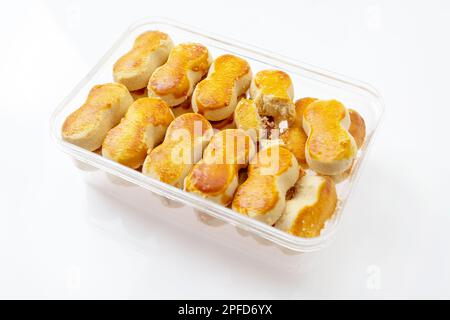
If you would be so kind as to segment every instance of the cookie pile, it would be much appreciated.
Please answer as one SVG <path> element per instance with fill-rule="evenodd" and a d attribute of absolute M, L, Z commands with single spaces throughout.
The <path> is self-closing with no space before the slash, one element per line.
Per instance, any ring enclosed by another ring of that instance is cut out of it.
<path fill-rule="evenodd" d="M 242 57 L 226 54 L 213 58 L 207 47 L 198 43 L 182 43 L 175 45 L 168 34 L 158 31 L 147 31 L 137 37 L 132 48 L 113 65 L 113 82 L 94 86 L 89 93 L 84 104 L 67 117 L 62 128 L 63 139 L 161 181 L 232 209 L 238 214 L 243 214 L 294 235 L 307 238 L 319 236 L 325 224 L 334 214 L 338 201 L 336 185 L 349 175 L 359 148 L 365 143 L 365 122 L 356 110 L 348 109 L 339 101 L 304 97 L 295 101 L 292 80 L 283 70 L 262 70 L 253 75 L 250 64 Z"/>

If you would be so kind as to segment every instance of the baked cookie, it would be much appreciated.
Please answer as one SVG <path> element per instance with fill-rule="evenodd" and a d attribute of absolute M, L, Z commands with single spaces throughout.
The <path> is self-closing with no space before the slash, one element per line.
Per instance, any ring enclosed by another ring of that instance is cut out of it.
<path fill-rule="evenodd" d="M 62 127 L 62 139 L 90 151 L 93 151 L 101 147 L 104 139 L 111 128 L 118 124 L 120 120 L 125 114 L 129 106 L 133 103 L 133 99 L 126 87 L 124 85 L 116 83 L 106 83 L 108 84 L 96 85 L 91 89 L 86 100 L 83 105 L 67 117 Z"/>
<path fill-rule="evenodd" d="M 252 138 L 242 130 L 236 129 L 227 129 L 217 133 L 205 149 L 203 159 L 194 166 L 185 180 L 184 187 L 185 191 L 193 193 L 228 207 L 238 186 L 239 170 L 247 167 L 249 160 L 254 156 L 256 148 Z"/>
<path fill-rule="evenodd" d="M 141 89 L 146 87 L 150 77 L 157 67 L 161 66 L 167 61 L 169 54 L 173 47 L 173 43 L 170 37 L 165 33 L 158 31 L 147 31 L 137 37 L 131 50 L 117 60 L 113 67 L 113 76 L 115 81 L 124 85 L 131 91 Z"/>
<path fill-rule="evenodd" d="M 295 194 L 293 198 L 287 201 L 286 208 L 281 217 L 274 226 L 281 230 L 300 237 L 310 238 L 319 236 L 326 222 L 333 216 L 337 203 L 337 195 L 334 183 L 330 177 L 316 176 L 307 175 L 303 177 L 296 183 L 295 190 Z"/>
<path fill-rule="evenodd" d="M 102 145 L 102 154 L 106 157 L 134 169 L 139 168 L 143 163 L 146 157 L 148 151 L 150 151 L 163 140 L 167 128 L 174 119 L 172 112 L 165 102 L 158 98 L 151 98 L 147 97 L 136 100 L 129 108 L 125 116 L 118 125 L 109 131 Z"/>
<path fill-rule="evenodd" d="M 167 130 L 163 143 L 151 150 L 145 160 L 142 171 L 146 175 L 179 188 L 183 187 L 183 182 L 193 165 L 201 159 L 203 150 L 213 135 L 213 129 L 208 121 L 202 115 L 194 113 L 186 113 L 176 118 L 172 122 Z"/>
<path fill-rule="evenodd" d="M 275 118 L 276 122 L 280 122 L 284 120 L 292 121 L 295 116 L 295 107 L 293 101 L 294 93 L 292 81 L 288 74 L 280 70 L 264 70 L 259 72 L 253 77 L 250 88 L 250 97 L 255 100 L 260 115 L 271 116 Z"/>
<path fill-rule="evenodd" d="M 279 145 L 275 145 L 258 152 L 256 156 L 251 161 L 248 170 L 248 178 L 243 184 L 238 187 L 232 203 L 232 209 L 237 212 L 248 216 L 263 222 L 269 225 L 273 225 L 280 217 L 285 208 L 286 202 L 285 197 L 287 192 L 295 183 L 299 177 L 300 173 L 300 168 L 294 155 L 287 149 Z"/>
<path fill-rule="evenodd" d="M 287 129 L 281 133 L 280 137 L 283 142 L 285 147 L 291 151 L 295 156 L 300 165 L 304 168 L 308 167 L 306 160 L 305 152 L 305 148 L 307 136 L 303 129 L 302 125 L 303 121 L 303 111 L 309 104 L 317 99 L 308 97 L 299 99 L 295 102 L 295 110 L 296 110 L 294 119 L 289 125 Z"/>
<path fill-rule="evenodd" d="M 251 68 L 246 60 L 230 54 L 225 54 L 217 58 L 210 67 L 207 78 L 198 83 L 194 91 L 192 98 L 192 107 L 194 111 L 203 115 L 210 121 L 220 121 L 228 118 L 233 115 L 239 97 L 247 91 L 250 85 L 251 77 Z"/>
<path fill-rule="evenodd" d="M 308 105 L 305 109 L 303 115 L 303 128 L 308 136 L 305 147 L 305 157 L 309 167 L 320 174 L 329 175 L 336 175 L 342 173 L 350 167 L 357 152 L 357 147 L 354 139 L 348 130 L 350 126 L 350 118 L 349 113 L 342 103 L 336 100 L 317 100 Z"/>
<path fill-rule="evenodd" d="M 241 99 L 237 105 L 234 112 L 234 121 L 237 128 L 245 131 L 250 134 L 255 142 L 259 140 L 259 138 L 262 134 L 263 126 L 262 120 L 258 112 L 258 109 L 253 99 Z"/>
<path fill-rule="evenodd" d="M 149 96 L 160 97 L 171 107 L 179 105 L 185 101 L 191 96 L 195 86 L 208 71 L 212 58 L 207 48 L 201 44 L 195 43 L 182 43 L 173 48 L 166 63 L 155 70 L 151 76 L 147 87 Z"/>

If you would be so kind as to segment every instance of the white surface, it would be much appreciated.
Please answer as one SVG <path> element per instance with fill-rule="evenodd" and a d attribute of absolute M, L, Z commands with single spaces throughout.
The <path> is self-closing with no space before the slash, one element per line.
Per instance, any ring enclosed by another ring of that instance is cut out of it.
<path fill-rule="evenodd" d="M 450 172 L 449 130 L 450 107 L 448 100 L 450 46 L 447 38 L 450 27 L 450 3 L 443 1 L 428 1 L 422 5 L 413 3 L 364 1 L 333 2 L 299 1 L 259 1 L 258 6 L 242 1 L 224 1 L 208 8 L 207 3 L 156 1 L 98 2 L 12 2 L 0 12 L 0 102 L 1 175 L 0 180 L 0 298 L 445 298 L 450 298 L 450 207 L 448 199 Z M 49 135 L 49 117 L 54 108 L 99 59 L 123 30 L 134 20 L 149 15 L 165 16 L 246 42 L 371 83 L 383 94 L 387 108 L 385 118 L 334 243 L 320 253 L 313 268 L 299 275 L 284 274 L 233 251 L 178 230 L 169 225 L 141 217 L 125 231 L 138 238 L 142 233 L 148 236 L 150 245 L 144 248 L 104 232 L 91 222 L 90 216 L 101 214 L 139 216 L 139 212 L 124 206 L 87 186 L 69 159 L 56 146 Z"/>

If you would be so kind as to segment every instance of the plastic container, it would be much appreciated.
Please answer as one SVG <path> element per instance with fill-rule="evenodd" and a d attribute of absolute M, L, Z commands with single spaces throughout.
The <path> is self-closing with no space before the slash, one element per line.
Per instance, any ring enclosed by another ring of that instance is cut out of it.
<path fill-rule="evenodd" d="M 315 251 L 322 248 L 328 244 L 337 230 L 344 213 L 344 209 L 359 175 L 367 153 L 383 112 L 382 99 L 375 89 L 364 83 L 327 71 L 233 40 L 201 31 L 177 22 L 162 18 L 149 18 L 133 24 L 118 40 L 100 61 L 74 89 L 55 111 L 51 120 L 52 132 L 59 146 L 74 159 L 76 164 L 84 173 L 89 183 L 123 201 L 136 207 L 152 208 L 151 213 L 156 217 L 164 218 L 206 236 L 226 243 L 234 248 L 242 247 L 245 252 L 262 253 L 272 256 L 280 254 L 299 257 L 296 253 Z M 348 107 L 357 110 L 366 121 L 366 141 L 358 154 L 349 178 L 337 184 L 339 203 L 333 218 L 329 221 L 319 237 L 309 239 L 296 237 L 242 215 L 236 213 L 229 209 L 145 176 L 141 173 L 104 158 L 98 154 L 84 150 L 61 139 L 61 127 L 65 118 L 83 103 L 91 87 L 98 83 L 112 82 L 112 66 L 117 59 L 131 48 L 134 40 L 138 35 L 147 30 L 160 30 L 169 34 L 175 43 L 194 41 L 206 45 L 214 57 L 226 53 L 230 53 L 243 57 L 250 63 L 253 73 L 263 69 L 274 68 L 283 70 L 289 74 L 293 80 L 296 99 L 307 96 L 338 99 Z M 174 216 L 164 211 L 184 212 Z"/>

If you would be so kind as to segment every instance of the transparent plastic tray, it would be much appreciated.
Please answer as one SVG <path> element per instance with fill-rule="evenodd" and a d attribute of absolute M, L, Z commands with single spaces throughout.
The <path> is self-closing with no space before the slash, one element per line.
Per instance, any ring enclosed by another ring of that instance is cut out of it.
<path fill-rule="evenodd" d="M 235 235 L 242 236 L 236 242 L 241 243 L 242 237 L 256 239 L 252 245 L 262 244 L 280 248 L 284 253 L 308 252 L 317 250 L 328 244 L 337 230 L 343 215 L 345 206 L 355 185 L 383 111 L 382 99 L 375 89 L 364 83 L 288 58 L 233 40 L 206 32 L 163 18 L 149 18 L 135 23 L 123 34 L 101 60 L 73 90 L 54 112 L 51 121 L 52 133 L 60 147 L 77 161 L 78 167 L 83 169 L 92 184 L 120 199 L 135 206 L 147 206 L 157 198 L 163 201 L 157 205 L 152 205 L 154 216 L 166 216 L 165 210 L 188 210 L 196 215 L 197 220 L 211 226 L 225 226 L 234 230 Z M 348 107 L 357 110 L 364 118 L 366 125 L 366 141 L 358 154 L 349 177 L 337 185 L 339 203 L 333 218 L 329 221 L 319 237 L 313 238 L 302 238 L 291 235 L 235 212 L 229 209 L 145 176 L 141 173 L 107 159 L 93 152 L 90 152 L 62 140 L 61 135 L 61 127 L 65 118 L 83 103 L 92 86 L 112 81 L 112 66 L 117 59 L 131 48 L 134 40 L 138 35 L 147 30 L 158 30 L 168 33 L 175 43 L 191 41 L 206 45 L 214 57 L 226 53 L 230 53 L 243 57 L 250 63 L 253 73 L 263 69 L 274 68 L 283 70 L 291 76 L 294 84 L 295 99 L 308 96 L 326 99 L 338 99 Z M 200 227 L 185 222 L 186 215 L 170 216 L 171 222 L 179 217 L 182 225 L 212 237 L 219 234 L 219 228 L 211 228 L 207 231 Z M 226 234 L 227 242 L 232 242 L 231 235 Z M 131 188 L 138 186 L 142 188 Z"/>

